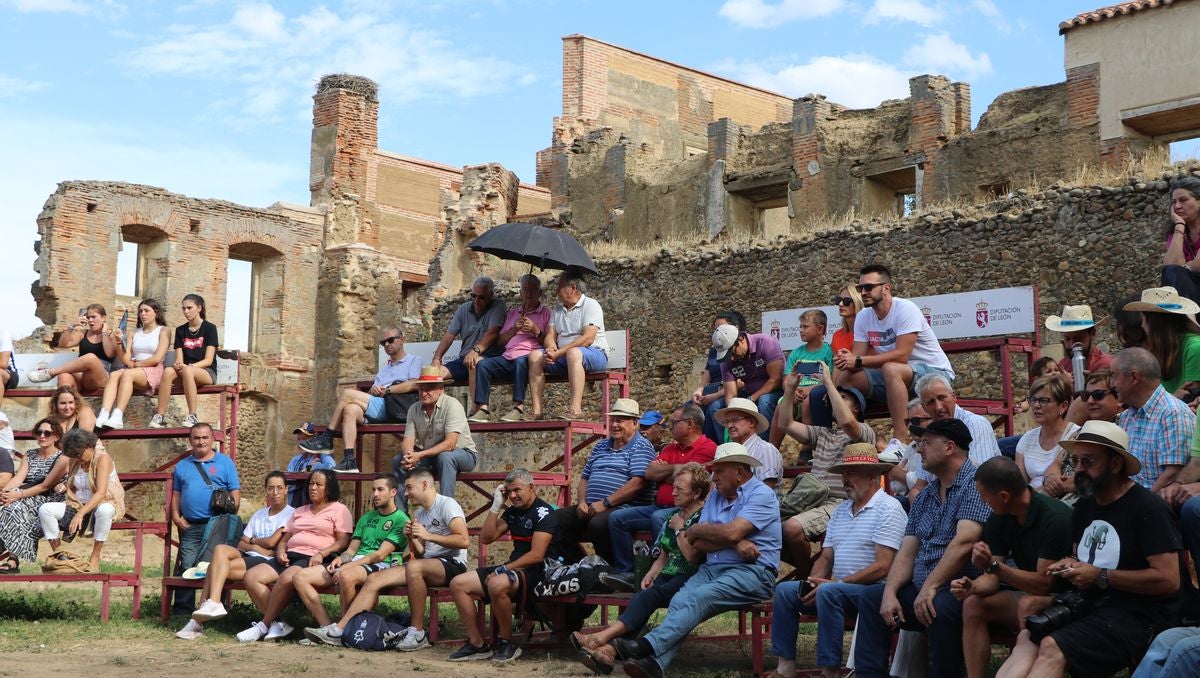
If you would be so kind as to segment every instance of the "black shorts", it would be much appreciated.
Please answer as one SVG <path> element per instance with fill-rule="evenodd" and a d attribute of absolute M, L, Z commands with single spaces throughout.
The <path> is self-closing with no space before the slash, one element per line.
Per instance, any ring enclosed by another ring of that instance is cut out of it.
<path fill-rule="evenodd" d="M 297 552 L 287 551 L 289 563 L 286 567 L 276 559 L 272 559 L 270 563 L 277 573 L 281 573 L 289 567 L 295 567 L 304 568 L 309 566 L 311 557 Z M 340 554 L 330 554 L 323 561 L 323 565 L 327 565 Z"/>
<path fill-rule="evenodd" d="M 16 389 L 18 387 L 20 379 L 20 375 L 18 370 L 14 368 L 10 368 L 8 379 L 5 385 L 5 389 L 8 390 Z"/>
<path fill-rule="evenodd" d="M 381 562 L 364 565 L 359 565 L 369 574 L 380 572 L 397 567 L 404 567 L 400 564 L 395 564 L 385 561 L 381 561 Z M 354 564 L 354 560 L 352 562 L 348 564 Z"/>
<path fill-rule="evenodd" d="M 517 591 L 512 602 L 518 605 L 522 605 L 526 599 L 531 586 L 528 582 L 540 582 L 542 578 L 543 567 L 511 570 L 517 575 Z M 487 580 L 494 572 L 497 566 L 479 567 L 475 571 L 479 578 L 482 590 L 481 599 L 485 602 L 490 602 L 487 586 Z"/>
<path fill-rule="evenodd" d="M 441 563 L 444 570 L 445 576 L 444 585 L 448 585 L 453 578 L 466 571 L 466 565 L 462 562 L 451 558 L 443 557 L 438 557 L 433 559 Z"/>
<path fill-rule="evenodd" d="M 1074 675 L 1093 676 L 1111 675 L 1123 668 L 1136 666 L 1157 634 L 1171 625 L 1173 615 L 1170 608 L 1119 606 L 1102 607 L 1050 634 L 1066 658 L 1070 670 Z"/>
<path fill-rule="evenodd" d="M 274 557 L 266 558 L 259 556 L 253 556 L 248 554 L 244 554 L 242 556 L 247 572 L 257 565 L 265 564 L 269 565 L 278 572 L 282 570 L 276 567 L 277 561 Z"/>

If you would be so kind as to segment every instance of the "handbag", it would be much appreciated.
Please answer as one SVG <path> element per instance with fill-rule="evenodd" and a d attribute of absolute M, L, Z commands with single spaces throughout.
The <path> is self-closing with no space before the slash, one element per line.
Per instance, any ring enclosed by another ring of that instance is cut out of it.
<path fill-rule="evenodd" d="M 416 404 L 419 400 L 418 394 L 413 392 L 395 394 L 391 393 L 385 395 L 385 415 L 389 423 L 407 423 L 408 412 L 412 405 Z"/>
<path fill-rule="evenodd" d="M 65 507 L 63 516 L 58 522 L 60 532 L 62 541 L 70 543 L 78 534 L 70 531 L 70 524 L 77 513 L 77 507 L 68 503 Z M 82 532 L 82 523 L 80 530 Z"/>
<path fill-rule="evenodd" d="M 238 504 L 229 490 L 224 489 L 212 489 L 212 493 L 210 501 L 210 512 L 213 516 L 227 514 L 236 514 L 238 510 Z M 198 461 L 194 461 L 199 473 L 207 486 L 213 488 L 213 484 L 204 468 L 202 463 Z"/>
<path fill-rule="evenodd" d="M 44 573 L 87 573 L 92 571 L 89 561 L 69 551 L 63 550 L 57 550 L 50 554 L 42 564 L 41 568 Z"/>

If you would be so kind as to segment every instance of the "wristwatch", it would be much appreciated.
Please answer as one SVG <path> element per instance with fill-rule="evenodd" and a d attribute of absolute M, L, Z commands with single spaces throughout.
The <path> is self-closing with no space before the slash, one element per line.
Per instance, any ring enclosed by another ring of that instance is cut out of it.
<path fill-rule="evenodd" d="M 611 508 L 611 503 L 609 498 L 605 497 L 602 501 L 603 506 L 606 508 Z"/>
<path fill-rule="evenodd" d="M 1106 590 L 1109 585 L 1108 574 L 1108 568 L 1101 568 L 1097 583 L 1098 588 L 1102 590 Z"/>
<path fill-rule="evenodd" d="M 985 574 L 996 574 L 1000 571 L 1001 564 L 999 560 L 994 557 L 991 563 L 985 570 Z"/>
<path fill-rule="evenodd" d="M 855 369 L 862 369 L 863 365 L 863 361 L 861 356 L 855 357 L 854 365 Z"/>
<path fill-rule="evenodd" d="M 482 350 L 477 346 L 473 346 L 471 350 L 478 354 L 482 355 Z"/>

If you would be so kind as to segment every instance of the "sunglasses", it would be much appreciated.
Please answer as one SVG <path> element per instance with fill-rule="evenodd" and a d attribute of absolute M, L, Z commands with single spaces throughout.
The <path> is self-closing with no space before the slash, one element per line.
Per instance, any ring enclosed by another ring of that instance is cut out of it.
<path fill-rule="evenodd" d="M 866 283 L 862 284 L 855 285 L 856 290 L 861 293 L 869 293 L 875 289 L 876 287 L 880 287 L 889 283 Z"/>
<path fill-rule="evenodd" d="M 54 431 L 49 429 L 41 429 L 36 431 L 36 436 L 39 437 L 50 436 L 54 435 Z"/>
<path fill-rule="evenodd" d="M 1116 391 L 1113 389 L 1097 389 L 1089 391 L 1079 391 L 1074 395 L 1086 402 L 1090 399 L 1098 402 L 1102 400 L 1109 394 L 1116 396 Z"/>
<path fill-rule="evenodd" d="M 1077 467 L 1081 466 L 1086 469 L 1090 469 L 1098 463 L 1101 459 L 1094 457 L 1081 457 L 1077 456 L 1072 459 L 1072 466 Z"/>
<path fill-rule="evenodd" d="M 379 341 L 379 345 L 384 347 L 388 346 L 394 342 L 402 338 L 399 336 L 388 337 L 383 339 Z"/>
<path fill-rule="evenodd" d="M 832 299 L 833 304 L 839 306 L 851 306 L 855 303 L 852 297 L 846 296 L 834 296 Z"/>
<path fill-rule="evenodd" d="M 905 423 L 909 426 L 921 426 L 924 422 L 928 422 L 932 420 L 932 417 L 910 417 L 905 419 Z"/>

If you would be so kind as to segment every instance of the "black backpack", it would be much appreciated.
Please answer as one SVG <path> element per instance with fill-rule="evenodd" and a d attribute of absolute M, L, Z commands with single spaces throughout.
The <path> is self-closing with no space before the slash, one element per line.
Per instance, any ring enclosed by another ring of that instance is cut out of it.
<path fill-rule="evenodd" d="M 343 646 L 362 650 L 379 651 L 395 649 L 404 633 L 411 624 L 412 616 L 405 612 L 395 613 L 386 617 L 367 610 L 357 614 L 350 619 L 341 637 Z"/>

